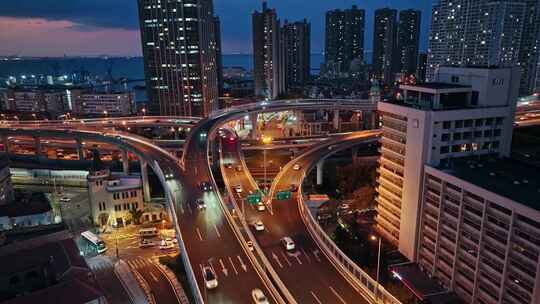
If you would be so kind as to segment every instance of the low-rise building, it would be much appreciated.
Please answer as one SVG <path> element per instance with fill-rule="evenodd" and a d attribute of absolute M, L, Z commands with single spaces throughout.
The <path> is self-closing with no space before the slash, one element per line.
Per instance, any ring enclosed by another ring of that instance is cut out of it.
<path fill-rule="evenodd" d="M 10 111 L 26 113 L 33 113 L 44 112 L 48 113 L 53 117 L 63 113 L 65 111 L 64 100 L 65 91 L 57 89 L 25 88 L 20 88 L 10 89 L 12 88 L 2 91 L 4 104 L 4 109 Z"/>
<path fill-rule="evenodd" d="M 48 234 L 39 233 L 33 236 L 28 234 L 25 238 L 0 247 L 0 302 L 14 304 L 37 303 L 51 303 L 66 304 L 77 303 L 106 304 L 107 301 L 92 272 L 81 255 L 72 237 L 66 230 Z"/>
<path fill-rule="evenodd" d="M 425 272 L 437 278 L 447 287 L 453 290 L 467 303 L 493 304 L 498 303 L 540 303 L 540 207 L 538 200 L 540 185 L 538 177 L 538 169 L 507 159 L 484 157 L 470 157 L 456 160 L 438 166 L 424 165 L 423 185 L 417 260 Z"/>
<path fill-rule="evenodd" d="M 10 202 L 13 198 L 13 188 L 11 180 L 11 176 L 8 157 L 5 155 L 1 155 L 0 158 L 0 206 L 4 205 Z"/>
<path fill-rule="evenodd" d="M 142 182 L 140 176 L 113 176 L 109 170 L 101 170 L 88 173 L 88 188 L 90 199 L 90 205 L 92 218 L 95 224 L 99 226 L 112 226 L 114 227 L 123 226 L 134 222 L 133 215 L 136 211 L 142 211 L 139 221 L 154 221 L 167 218 L 167 213 L 161 204 L 145 203 L 143 193 Z"/>
<path fill-rule="evenodd" d="M 55 223 L 55 217 L 54 212 L 46 196 L 42 193 L 15 192 L 14 199 L 9 203 L 0 206 L 0 231 L 5 231 L 15 229 L 21 229 L 39 226 L 51 225 Z"/>
<path fill-rule="evenodd" d="M 102 93 L 92 92 L 84 92 L 80 90 L 71 90 L 71 106 L 73 115 L 78 116 L 129 116 L 136 112 L 135 101 L 135 96 L 133 92 Z"/>

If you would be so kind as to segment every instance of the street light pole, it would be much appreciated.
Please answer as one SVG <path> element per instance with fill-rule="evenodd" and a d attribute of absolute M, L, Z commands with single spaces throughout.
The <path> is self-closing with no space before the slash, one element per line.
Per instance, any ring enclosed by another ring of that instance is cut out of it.
<path fill-rule="evenodd" d="M 373 235 L 369 238 L 374 241 L 377 240 L 378 240 L 378 246 L 377 265 L 376 283 L 375 296 L 376 300 L 378 301 L 379 294 L 380 276 L 379 278 L 380 272 L 381 253 L 382 243 L 382 239 L 379 235 L 379 237 L 377 237 Z"/>
<path fill-rule="evenodd" d="M 264 171 L 264 185 L 265 193 L 266 195 L 267 181 L 267 166 L 266 153 L 267 155 L 266 146 L 263 151 L 263 155 Z"/>

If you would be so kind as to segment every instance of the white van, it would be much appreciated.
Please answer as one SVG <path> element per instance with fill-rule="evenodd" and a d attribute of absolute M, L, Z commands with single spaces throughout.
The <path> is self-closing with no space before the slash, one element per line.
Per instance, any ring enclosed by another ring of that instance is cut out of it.
<path fill-rule="evenodd" d="M 149 228 L 139 229 L 139 236 L 142 238 L 146 238 L 146 237 L 150 238 L 151 237 L 155 237 L 159 235 L 159 232 L 157 228 L 156 227 L 153 227 Z"/>

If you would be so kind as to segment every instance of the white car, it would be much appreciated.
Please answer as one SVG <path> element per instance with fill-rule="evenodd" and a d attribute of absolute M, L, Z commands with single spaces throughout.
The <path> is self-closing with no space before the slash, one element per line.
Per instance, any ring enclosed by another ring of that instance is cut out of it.
<path fill-rule="evenodd" d="M 266 209 L 266 207 L 264 203 L 260 202 L 259 202 L 256 207 L 257 209 L 257 211 L 265 211 Z"/>
<path fill-rule="evenodd" d="M 208 266 L 206 266 L 202 268 L 202 273 L 206 288 L 208 289 L 212 289 L 217 288 L 218 284 L 217 278 L 212 268 Z"/>
<path fill-rule="evenodd" d="M 261 289 L 255 288 L 257 289 L 253 289 L 252 292 L 251 292 L 254 303 L 259 304 L 269 304 L 269 302 L 268 300 Z"/>
<path fill-rule="evenodd" d="M 237 194 L 238 193 L 242 193 L 243 191 L 242 186 L 240 185 L 236 185 L 234 188 Z"/>
<path fill-rule="evenodd" d="M 299 164 L 296 164 L 293 166 L 293 170 L 297 171 L 301 169 L 301 166 Z"/>
<path fill-rule="evenodd" d="M 62 202 L 67 203 L 71 201 L 71 199 L 67 197 L 63 197 L 59 200 Z"/>
<path fill-rule="evenodd" d="M 287 251 L 291 251 L 295 249 L 295 244 L 291 237 L 286 236 L 281 239 L 281 241 L 284 247 Z"/>
<path fill-rule="evenodd" d="M 197 199 L 196 204 L 198 210 L 203 210 L 207 208 L 206 204 L 205 204 L 204 200 L 200 199 Z"/>
<path fill-rule="evenodd" d="M 264 231 L 265 229 L 264 225 L 262 221 L 258 221 L 254 223 L 255 230 L 258 231 Z"/>
<path fill-rule="evenodd" d="M 141 241 L 139 243 L 139 247 L 142 248 L 146 248 L 154 246 L 154 243 L 146 239 L 141 239 Z"/>
<path fill-rule="evenodd" d="M 159 247 L 160 250 L 170 250 L 175 248 L 174 244 L 172 242 L 168 242 L 165 240 L 161 240 Z"/>
<path fill-rule="evenodd" d="M 247 243 L 246 243 L 248 248 L 250 251 L 254 251 L 254 249 L 253 242 L 251 241 L 247 241 Z"/>

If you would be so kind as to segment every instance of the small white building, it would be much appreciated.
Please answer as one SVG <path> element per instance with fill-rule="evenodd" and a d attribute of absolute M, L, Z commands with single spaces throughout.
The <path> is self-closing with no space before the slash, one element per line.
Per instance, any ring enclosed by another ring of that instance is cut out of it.
<path fill-rule="evenodd" d="M 132 223 L 132 219 L 131 210 L 142 210 L 143 214 L 140 221 L 155 221 L 167 218 L 165 209 L 163 205 L 150 203 L 145 204 L 144 200 L 141 177 L 137 176 L 118 176 L 112 175 L 108 169 L 88 173 L 88 188 L 90 200 L 90 206 L 92 218 L 95 224 L 99 226 L 104 226 L 109 225 L 114 227 L 121 226 Z"/>

